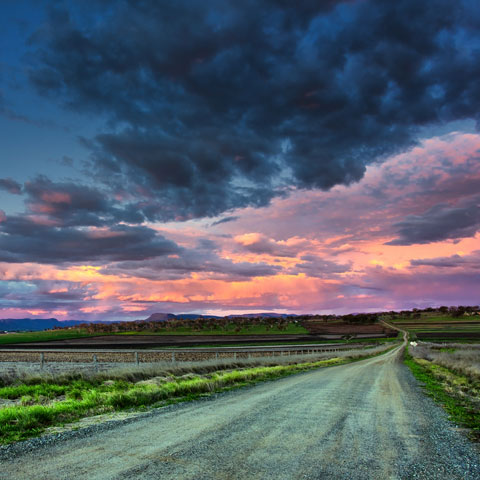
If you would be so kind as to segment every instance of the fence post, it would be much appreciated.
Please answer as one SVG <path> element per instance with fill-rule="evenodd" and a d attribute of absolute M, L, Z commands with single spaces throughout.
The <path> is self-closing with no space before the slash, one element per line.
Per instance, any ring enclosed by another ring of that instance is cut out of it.
<path fill-rule="evenodd" d="M 93 363 L 95 371 L 98 371 L 98 367 L 97 358 L 96 354 L 93 354 Z"/>
<path fill-rule="evenodd" d="M 234 352 L 234 358 L 236 361 L 237 357 L 237 352 Z"/>
<path fill-rule="evenodd" d="M 176 362 L 175 361 L 175 353 L 176 352 L 172 351 L 172 363 Z"/>
<path fill-rule="evenodd" d="M 40 367 L 42 371 L 44 368 L 44 354 L 43 351 L 40 355 Z"/>
<path fill-rule="evenodd" d="M 139 364 L 139 356 L 137 350 L 135 353 L 135 362 L 138 367 Z"/>
<path fill-rule="evenodd" d="M 215 354 L 215 357 L 217 361 L 219 357 L 218 350 Z"/>

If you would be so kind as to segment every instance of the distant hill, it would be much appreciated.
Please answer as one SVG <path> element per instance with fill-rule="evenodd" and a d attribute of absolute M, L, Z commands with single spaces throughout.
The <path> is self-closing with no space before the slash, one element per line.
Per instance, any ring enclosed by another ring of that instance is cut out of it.
<path fill-rule="evenodd" d="M 54 318 L 44 319 L 35 319 L 25 318 L 23 319 L 0 319 L 0 331 L 38 331 L 52 329 L 56 327 L 66 327 L 78 325 L 86 321 L 69 320 L 65 321 L 60 321 Z"/>
<path fill-rule="evenodd" d="M 166 321 L 177 317 L 173 314 L 169 313 L 155 313 L 151 315 L 144 321 L 151 321 L 155 322 L 162 321 Z"/>
<path fill-rule="evenodd" d="M 297 315 L 290 314 L 286 314 L 271 312 L 264 312 L 260 313 L 249 313 L 243 314 L 229 315 L 225 318 L 239 317 L 250 318 L 260 317 L 267 318 L 283 318 L 289 316 L 295 316 Z"/>

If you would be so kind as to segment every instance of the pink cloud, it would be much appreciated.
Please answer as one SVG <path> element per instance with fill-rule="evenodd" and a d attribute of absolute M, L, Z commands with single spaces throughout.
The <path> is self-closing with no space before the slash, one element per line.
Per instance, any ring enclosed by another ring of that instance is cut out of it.
<path fill-rule="evenodd" d="M 67 204 L 71 203 L 71 195 L 65 192 L 57 192 L 53 191 L 49 192 L 47 191 L 41 193 L 40 197 L 44 202 L 48 203 L 52 203 L 56 204 L 61 203 L 67 203 Z"/>
<path fill-rule="evenodd" d="M 235 221 L 220 223 L 204 220 L 151 225 L 162 235 L 186 249 L 213 249 L 220 259 L 235 263 L 275 265 L 277 274 L 240 279 L 223 278 L 220 271 L 189 271 L 187 266 L 172 278 L 161 270 L 153 279 L 142 278 L 134 266 L 124 273 L 111 274 L 113 264 L 67 266 L 61 269 L 50 265 L 0 263 L 0 280 L 27 282 L 38 285 L 38 297 L 50 303 L 56 296 L 68 293 L 71 288 L 51 282 L 64 282 L 84 289 L 79 303 L 64 303 L 53 309 L 63 318 L 69 318 L 65 312 L 92 318 L 130 317 L 137 318 L 156 310 L 179 312 L 199 311 L 210 312 L 229 312 L 271 310 L 286 312 L 332 312 L 369 311 L 444 304 L 478 303 L 478 254 L 480 234 L 423 244 L 401 245 L 385 245 L 398 235 L 396 224 L 409 216 L 420 216 L 439 203 L 455 207 L 468 203 L 480 192 L 480 135 L 453 133 L 445 136 L 425 140 L 408 152 L 389 158 L 383 163 L 368 167 L 364 179 L 350 186 L 338 186 L 328 191 L 293 191 L 289 197 L 275 199 L 270 206 L 258 209 L 247 208 L 234 211 Z M 49 191 L 42 200 L 49 203 L 45 208 L 67 201 L 67 197 Z M 91 228 L 89 235 L 99 239 L 113 235 L 109 229 Z M 38 308 L 5 310 L 15 314 L 44 311 L 40 301 Z M 178 252 L 169 259 L 181 261 L 184 253 Z M 38 214 L 35 221 L 42 222 L 47 217 Z M 6 221 L 6 215 L 0 210 L 0 221 Z"/>

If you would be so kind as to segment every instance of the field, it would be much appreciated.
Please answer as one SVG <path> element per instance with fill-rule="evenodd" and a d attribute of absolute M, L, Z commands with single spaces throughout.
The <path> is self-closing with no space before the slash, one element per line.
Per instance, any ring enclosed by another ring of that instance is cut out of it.
<path fill-rule="evenodd" d="M 74 372 L 56 375 L 46 374 L 32 374 L 27 371 L 0 375 L 0 443 L 7 443 L 38 435 L 50 427 L 76 421 L 82 418 L 121 410 L 151 406 L 162 406 L 173 402 L 192 399 L 199 396 L 322 367 L 342 364 L 380 354 L 392 346 L 379 346 L 374 348 L 318 353 L 314 355 L 231 359 L 192 363 L 160 363 L 100 372 Z"/>
<path fill-rule="evenodd" d="M 480 316 L 467 316 L 455 317 L 448 315 L 442 315 L 432 312 L 422 312 L 419 318 L 405 317 L 399 317 L 387 320 L 398 327 L 402 328 L 409 331 L 411 338 L 415 338 L 431 341 L 446 341 L 450 340 L 469 341 L 480 341 Z"/>
<path fill-rule="evenodd" d="M 370 335 L 374 336 L 379 335 L 384 335 L 397 334 L 379 323 L 365 324 L 352 324 L 346 323 L 340 320 L 327 322 L 320 320 L 309 320 L 302 323 L 310 334 L 319 336 L 336 335 L 353 337 L 359 335 Z"/>
<path fill-rule="evenodd" d="M 17 346 L 24 348 L 131 348 L 188 347 L 206 345 L 226 345 L 282 343 L 290 342 L 301 343 L 371 339 L 378 339 L 396 336 L 396 332 L 378 323 L 362 325 L 345 323 L 340 320 L 325 322 L 321 321 L 287 322 L 277 325 L 273 323 L 258 324 L 254 322 L 249 324 L 244 319 L 242 324 L 228 323 L 221 325 L 202 325 L 200 328 L 196 322 L 178 322 L 170 326 L 164 324 L 156 326 L 154 331 L 143 326 L 136 330 L 132 329 L 132 324 L 119 327 L 108 325 L 109 330 L 117 328 L 122 331 L 94 331 L 99 326 L 93 326 L 88 329 L 76 328 L 37 332 L 0 334 L 0 347 Z"/>
<path fill-rule="evenodd" d="M 148 331 L 133 331 L 105 333 L 88 333 L 86 329 L 75 328 L 33 332 L 12 333 L 0 334 L 0 345 L 20 343 L 41 342 L 97 337 L 106 335 L 133 336 L 131 335 L 162 336 L 223 336 L 240 335 L 244 336 L 253 335 L 293 335 L 308 334 L 307 330 L 301 326 L 290 322 L 285 329 L 272 328 L 262 325 L 257 325 L 243 328 L 237 332 L 234 325 L 231 325 L 226 328 L 215 328 L 203 330 L 197 330 L 187 327 L 179 327 L 174 330 L 163 330 L 160 332 Z"/>
<path fill-rule="evenodd" d="M 83 329 L 63 329 L 59 330 L 55 330 L 32 332 L 10 333 L 6 333 L 0 334 L 0 345 L 5 344 L 24 343 L 42 341 L 49 341 L 79 338 L 91 337 L 92 335 L 88 333 Z"/>

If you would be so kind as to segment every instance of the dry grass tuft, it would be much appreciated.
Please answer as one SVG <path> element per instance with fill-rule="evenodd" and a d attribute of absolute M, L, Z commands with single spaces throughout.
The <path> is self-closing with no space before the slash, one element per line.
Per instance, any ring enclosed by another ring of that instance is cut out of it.
<path fill-rule="evenodd" d="M 423 343 L 423 342 L 414 348 L 409 349 L 410 354 L 415 358 L 424 359 L 451 370 L 459 374 L 466 376 L 480 382 L 480 345 L 452 344 L 445 344 Z"/>

